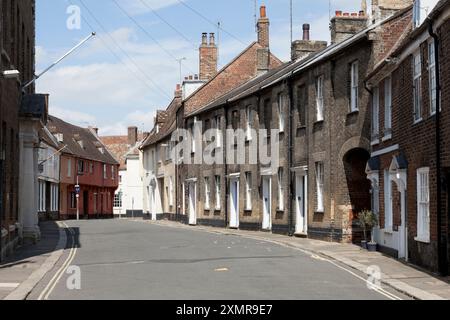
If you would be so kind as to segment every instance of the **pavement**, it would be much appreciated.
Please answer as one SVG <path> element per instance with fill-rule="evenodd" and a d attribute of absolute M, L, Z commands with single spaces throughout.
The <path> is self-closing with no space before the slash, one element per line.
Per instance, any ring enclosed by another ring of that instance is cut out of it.
<path fill-rule="evenodd" d="M 66 240 L 64 230 L 60 228 L 59 224 L 55 222 L 44 222 L 40 224 L 41 232 L 41 241 L 34 245 L 32 244 L 26 245 L 19 248 L 11 256 L 6 258 L 0 265 L 0 300 L 24 300 L 31 291 L 44 276 L 45 274 L 51 270 L 54 265 L 59 259 L 64 249 Z"/>
<path fill-rule="evenodd" d="M 198 226 L 193 227 L 167 221 L 119 220 L 102 220 L 98 221 L 68 221 L 64 229 L 62 224 L 49 223 L 41 225 L 43 238 L 39 245 L 21 248 L 14 257 L 0 266 L 0 299 L 21 300 L 25 299 L 36 300 L 131 300 L 245 300 L 302 299 L 325 300 L 436 299 L 450 299 L 450 286 L 447 279 L 439 278 L 406 264 L 378 253 L 369 253 L 354 245 L 331 243 L 301 238 L 293 238 L 262 232 L 254 232 Z M 80 269 L 81 288 L 70 288 L 71 274 L 67 267 L 75 267 Z M 376 287 L 368 287 L 367 279 L 378 278 L 378 271 L 381 281 Z"/>

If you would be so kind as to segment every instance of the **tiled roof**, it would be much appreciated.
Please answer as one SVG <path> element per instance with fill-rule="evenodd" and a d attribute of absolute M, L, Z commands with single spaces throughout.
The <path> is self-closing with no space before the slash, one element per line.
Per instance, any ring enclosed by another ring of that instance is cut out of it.
<path fill-rule="evenodd" d="M 209 103 L 189 115 L 193 116 L 202 112 L 216 108 L 228 102 L 233 102 L 251 95 L 263 89 L 274 85 L 288 78 L 295 73 L 301 72 L 341 52 L 345 49 L 363 39 L 367 36 L 367 33 L 386 23 L 412 9 L 409 7 L 387 18 L 379 23 L 373 24 L 349 38 L 340 43 L 332 45 L 323 50 L 311 55 L 307 58 L 286 63 L 262 75 L 254 77 L 250 80 Z"/>
<path fill-rule="evenodd" d="M 97 146 L 99 142 L 103 146 L 94 132 L 89 129 L 80 127 L 73 125 L 53 116 L 49 116 L 48 121 L 48 126 L 53 134 L 63 134 L 63 140 L 62 145 L 68 146 L 61 152 L 64 154 L 70 154 L 84 159 L 102 162 L 109 164 L 119 164 L 112 154 L 105 147 L 103 154 Z M 83 141 L 81 146 L 78 141 Z"/>
<path fill-rule="evenodd" d="M 126 157 L 134 152 L 138 152 L 137 147 L 141 144 L 138 142 L 135 146 L 131 146 L 128 142 L 128 136 L 105 136 L 99 138 L 103 143 L 114 156 L 120 163 L 120 169 L 126 169 Z M 138 133 L 138 141 L 142 141 L 144 137 L 143 133 Z"/>
<path fill-rule="evenodd" d="M 176 118 L 177 112 L 181 106 L 182 102 L 181 98 L 174 98 L 170 104 L 165 112 L 167 116 L 166 122 L 162 125 L 158 132 L 159 133 L 154 132 L 144 140 L 140 148 L 143 149 L 160 141 L 166 138 L 174 132 L 176 125 Z"/>
<path fill-rule="evenodd" d="M 211 79 L 202 86 L 187 99 L 185 101 L 185 115 L 189 116 L 210 103 L 239 86 L 245 83 L 257 75 L 257 63 L 258 49 L 264 49 L 259 43 L 254 42 L 237 56 L 236 58 L 223 68 Z M 270 64 L 269 69 L 275 68 L 281 65 L 282 63 L 278 58 L 271 54 L 270 55 Z"/>

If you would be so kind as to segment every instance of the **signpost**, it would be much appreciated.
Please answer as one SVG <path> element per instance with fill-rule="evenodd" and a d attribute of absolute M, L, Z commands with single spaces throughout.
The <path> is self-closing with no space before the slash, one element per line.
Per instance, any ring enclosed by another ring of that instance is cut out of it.
<path fill-rule="evenodd" d="M 79 178 L 77 175 L 77 185 L 75 187 L 76 198 L 77 214 L 77 221 L 79 221 L 79 201 L 80 191 Z"/>

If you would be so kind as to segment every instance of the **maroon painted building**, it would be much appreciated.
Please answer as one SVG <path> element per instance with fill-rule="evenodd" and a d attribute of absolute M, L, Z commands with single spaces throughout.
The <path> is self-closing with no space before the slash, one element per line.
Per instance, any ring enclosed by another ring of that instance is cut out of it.
<path fill-rule="evenodd" d="M 55 136 L 62 147 L 66 146 L 61 153 L 60 164 L 60 219 L 71 219 L 76 218 L 78 209 L 80 218 L 113 218 L 113 203 L 115 190 L 118 188 L 119 180 L 118 175 L 119 167 L 119 163 L 108 150 L 98 137 L 95 130 L 91 128 L 82 128 L 68 123 L 53 116 L 49 116 L 48 128 Z M 80 185 L 79 198 L 77 202 L 76 185 Z"/>

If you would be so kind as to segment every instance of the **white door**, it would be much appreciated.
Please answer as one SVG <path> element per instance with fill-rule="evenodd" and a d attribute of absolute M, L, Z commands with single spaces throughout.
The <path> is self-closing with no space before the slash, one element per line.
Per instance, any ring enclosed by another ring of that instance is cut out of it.
<path fill-rule="evenodd" d="M 302 175 L 298 175 L 297 173 L 296 178 L 296 196 L 295 200 L 296 208 L 296 233 L 299 234 L 305 234 L 306 232 L 306 226 L 305 205 L 305 200 L 304 202 L 305 194 L 305 189 L 304 185 L 305 177 Z"/>
<path fill-rule="evenodd" d="M 235 178 L 230 180 L 230 228 L 239 228 L 239 178 Z"/>
<path fill-rule="evenodd" d="M 271 198 L 271 178 L 263 178 L 263 226 L 262 224 L 263 229 L 267 230 L 271 230 L 272 228 L 272 222 L 271 207 L 272 203 Z"/>
<path fill-rule="evenodd" d="M 406 229 L 405 225 L 406 217 L 406 212 L 405 208 L 406 204 L 405 197 L 406 192 L 402 192 L 400 193 L 401 201 L 401 225 L 399 228 L 399 243 L 398 258 L 403 259 L 401 258 L 406 258 L 407 260 L 407 251 L 406 246 L 407 242 L 406 237 Z"/>
<path fill-rule="evenodd" d="M 190 183 L 189 186 L 189 224 L 192 225 L 196 225 L 197 223 L 196 201 L 196 183 Z"/>
<path fill-rule="evenodd" d="M 157 220 L 156 207 L 156 191 L 154 187 L 151 187 L 151 206 L 152 220 L 156 221 Z"/>

